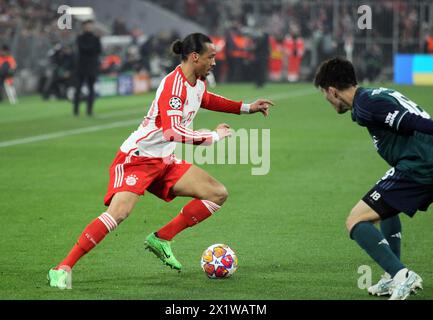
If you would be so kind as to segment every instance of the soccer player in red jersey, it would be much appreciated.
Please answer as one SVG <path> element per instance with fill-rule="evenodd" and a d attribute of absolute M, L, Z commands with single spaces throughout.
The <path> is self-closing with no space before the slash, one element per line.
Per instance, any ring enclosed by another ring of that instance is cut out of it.
<path fill-rule="evenodd" d="M 146 237 L 145 246 L 167 265 L 177 270 L 181 270 L 182 266 L 172 253 L 170 242 L 174 236 L 186 228 L 191 227 L 208 218 L 222 206 L 228 195 L 226 187 L 203 170 L 185 161 L 176 159 L 173 153 L 177 142 L 199 145 L 210 145 L 231 135 L 231 128 L 226 124 L 219 124 L 214 131 L 195 131 L 188 128 L 200 107 L 215 111 L 238 114 L 260 112 L 267 117 L 272 101 L 265 99 L 259 99 L 250 104 L 230 100 L 207 91 L 205 79 L 215 65 L 216 49 L 210 38 L 203 34 L 195 33 L 187 36 L 183 41 L 177 40 L 172 45 L 173 52 L 181 57 L 181 64 L 161 81 L 147 115 L 137 129 L 122 144 L 110 168 L 110 180 L 104 201 L 108 209 L 94 220 L 86 227 L 65 259 L 49 271 L 48 278 L 50 286 L 62 289 L 71 288 L 71 275 L 73 267 L 81 257 L 90 251 L 122 222 L 129 216 L 141 195 L 147 190 L 165 201 L 170 201 L 179 196 L 194 198 L 182 208 L 179 214 L 160 229 Z"/>

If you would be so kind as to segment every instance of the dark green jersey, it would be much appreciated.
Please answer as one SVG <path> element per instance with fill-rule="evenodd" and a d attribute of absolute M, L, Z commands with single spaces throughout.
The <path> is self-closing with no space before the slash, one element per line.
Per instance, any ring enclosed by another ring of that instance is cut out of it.
<path fill-rule="evenodd" d="M 412 101 L 408 99 L 398 92 L 390 89 L 382 88 L 375 88 L 371 89 L 363 88 L 358 88 L 354 97 L 352 113 L 352 120 L 357 122 L 359 125 L 367 127 L 376 148 L 381 157 L 386 160 L 388 164 L 406 173 L 416 181 L 423 184 L 433 184 L 433 135 L 427 134 L 414 130 L 407 130 L 407 122 L 421 118 L 430 119 L 430 115 Z"/>

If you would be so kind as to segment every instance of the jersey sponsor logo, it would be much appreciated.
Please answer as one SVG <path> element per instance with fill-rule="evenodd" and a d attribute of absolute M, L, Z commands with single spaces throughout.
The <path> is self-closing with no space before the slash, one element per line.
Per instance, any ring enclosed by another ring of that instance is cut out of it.
<path fill-rule="evenodd" d="M 135 175 L 129 175 L 126 179 L 125 181 L 128 186 L 133 186 L 137 183 L 138 177 Z"/>
<path fill-rule="evenodd" d="M 180 98 L 178 97 L 173 97 L 169 100 L 169 104 L 171 108 L 177 110 L 181 108 L 182 106 L 182 102 Z"/>
<path fill-rule="evenodd" d="M 392 127 L 394 122 L 396 118 L 399 113 L 399 112 L 397 109 L 394 113 L 390 112 L 388 114 L 386 117 L 385 122 L 385 124 L 389 124 L 390 127 Z"/>

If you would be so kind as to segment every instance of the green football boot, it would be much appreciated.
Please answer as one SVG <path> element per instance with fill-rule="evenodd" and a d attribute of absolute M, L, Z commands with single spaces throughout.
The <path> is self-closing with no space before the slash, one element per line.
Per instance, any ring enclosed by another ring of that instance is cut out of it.
<path fill-rule="evenodd" d="M 171 250 L 170 241 L 158 238 L 153 232 L 146 237 L 145 244 L 145 249 L 146 249 L 152 252 L 165 264 L 172 268 L 180 271 L 182 267 L 181 263 L 176 259 Z"/>
<path fill-rule="evenodd" d="M 56 287 L 62 290 L 65 289 L 72 289 L 72 270 L 69 269 L 69 271 L 64 269 L 57 269 L 51 268 L 47 276 L 48 282 L 51 287 Z"/>

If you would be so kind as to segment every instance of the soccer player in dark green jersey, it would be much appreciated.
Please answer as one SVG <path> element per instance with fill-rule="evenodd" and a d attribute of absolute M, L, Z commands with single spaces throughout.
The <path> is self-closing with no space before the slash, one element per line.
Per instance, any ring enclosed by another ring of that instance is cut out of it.
<path fill-rule="evenodd" d="M 385 270 L 385 274 L 379 282 L 368 289 L 370 294 L 379 295 L 391 295 L 391 300 L 403 300 L 418 289 L 422 289 L 422 278 L 407 267 L 400 261 L 401 224 L 398 216 L 401 211 L 411 217 L 419 210 L 425 211 L 433 201 L 433 122 L 428 114 L 415 103 L 396 91 L 384 88 L 367 89 L 358 86 L 354 68 L 351 62 L 342 58 L 333 58 L 322 63 L 317 71 L 314 82 L 315 86 L 321 89 L 325 97 L 339 114 L 351 111 L 352 120 L 367 129 L 379 154 L 391 167 L 369 192 L 355 205 L 346 221 L 346 226 L 352 239 L 362 248 Z M 380 231 L 373 225 L 380 221 Z"/>

